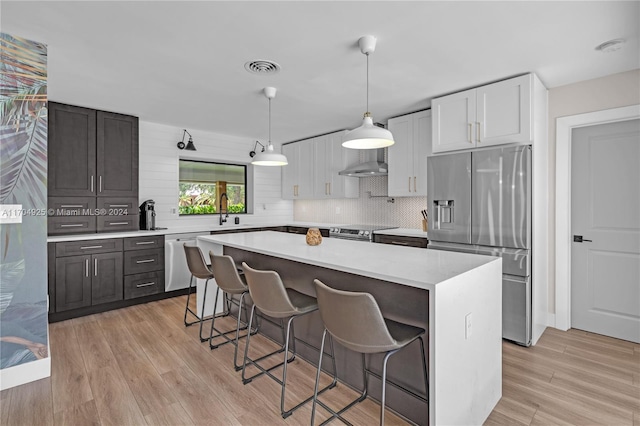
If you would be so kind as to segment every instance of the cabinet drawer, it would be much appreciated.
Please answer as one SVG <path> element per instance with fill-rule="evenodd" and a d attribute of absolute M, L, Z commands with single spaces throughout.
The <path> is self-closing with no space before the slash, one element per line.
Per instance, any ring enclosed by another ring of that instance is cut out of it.
<path fill-rule="evenodd" d="M 71 216 L 92 215 L 96 207 L 96 197 L 48 197 L 48 209 L 54 209 L 54 216 Z"/>
<path fill-rule="evenodd" d="M 139 230 L 139 215 L 129 215 L 125 216 L 97 216 L 97 228 L 98 232 L 109 232 L 132 231 Z"/>
<path fill-rule="evenodd" d="M 428 242 L 427 238 L 413 237 L 374 234 L 374 242 L 377 243 L 415 247 L 422 248 L 427 248 Z"/>
<path fill-rule="evenodd" d="M 78 234 L 77 233 L 96 233 L 96 217 L 92 216 L 58 216 L 56 217 L 47 217 L 48 231 L 48 235 Z"/>
<path fill-rule="evenodd" d="M 122 239 L 96 239 L 92 240 L 88 240 L 67 242 L 56 243 L 56 257 L 62 257 L 74 255 L 94 254 L 112 252 L 122 251 L 123 247 Z"/>
<path fill-rule="evenodd" d="M 162 270 L 164 270 L 164 248 L 158 248 L 160 249 L 138 250 L 125 252 L 125 260 L 124 273 L 125 275 Z"/>
<path fill-rule="evenodd" d="M 107 197 L 97 197 L 97 208 L 107 210 L 107 215 L 115 216 L 128 215 L 139 215 L 138 199 L 134 197 L 129 198 Z"/>
<path fill-rule="evenodd" d="M 164 279 L 164 271 L 157 271 L 153 272 L 143 273 L 125 276 L 124 287 L 124 296 L 125 300 L 164 292 L 164 288 L 165 284 Z"/>
<path fill-rule="evenodd" d="M 164 248 L 164 236 L 161 235 L 159 236 L 138 237 L 132 238 L 124 238 L 124 251 L 135 250 L 139 250 L 157 248 Z"/>

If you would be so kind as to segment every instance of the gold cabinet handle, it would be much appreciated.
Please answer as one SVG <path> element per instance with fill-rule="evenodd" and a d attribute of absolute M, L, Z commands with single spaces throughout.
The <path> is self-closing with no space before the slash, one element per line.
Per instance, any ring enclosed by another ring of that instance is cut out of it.
<path fill-rule="evenodd" d="M 480 125 L 481 127 L 481 122 L 477 122 L 477 142 L 480 143 L 481 143 L 481 130 Z"/>
<path fill-rule="evenodd" d="M 331 182 L 328 183 L 329 187 L 329 195 L 331 195 Z"/>
<path fill-rule="evenodd" d="M 472 138 L 472 123 L 468 123 L 468 141 L 469 143 L 473 143 Z"/>
<path fill-rule="evenodd" d="M 414 192 L 417 192 L 417 189 L 416 176 L 414 176 Z"/>
<path fill-rule="evenodd" d="M 408 180 L 408 189 L 410 193 L 411 191 L 411 178 L 409 175 Z"/>

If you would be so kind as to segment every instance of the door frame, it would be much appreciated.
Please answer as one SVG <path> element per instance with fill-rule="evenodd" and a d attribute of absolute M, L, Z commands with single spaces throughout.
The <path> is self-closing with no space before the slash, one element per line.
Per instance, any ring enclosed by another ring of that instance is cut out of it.
<path fill-rule="evenodd" d="M 555 280 L 556 312 L 555 316 L 556 328 L 567 331 L 571 326 L 571 187 L 571 160 L 572 130 L 576 128 L 640 118 L 640 105 L 629 106 L 598 111 L 558 118 L 556 122 L 556 200 L 555 211 L 556 222 L 555 243 L 556 257 Z"/>

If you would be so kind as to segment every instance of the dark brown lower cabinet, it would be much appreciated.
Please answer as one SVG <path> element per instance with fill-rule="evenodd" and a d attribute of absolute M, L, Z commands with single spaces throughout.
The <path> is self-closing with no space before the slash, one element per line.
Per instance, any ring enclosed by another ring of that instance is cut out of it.
<path fill-rule="evenodd" d="M 55 291 L 55 304 L 57 312 L 89 306 L 91 305 L 91 290 L 92 274 L 90 270 L 91 255 L 79 255 L 60 258 L 55 259 L 56 264 L 55 273 L 56 280 Z"/>
<path fill-rule="evenodd" d="M 118 308 L 148 301 L 150 297 L 161 297 L 164 292 L 164 236 L 149 236 L 145 237 L 99 239 L 68 241 L 48 244 L 48 257 L 50 264 L 48 268 L 50 302 L 50 320 L 57 321 Z"/>
<path fill-rule="evenodd" d="M 92 255 L 93 267 L 93 271 L 91 291 L 91 297 L 92 305 L 117 301 L 123 299 L 123 254 L 119 252 L 117 253 L 109 253 Z"/>
<path fill-rule="evenodd" d="M 374 233 L 373 242 L 386 244 L 406 246 L 422 248 L 427 248 L 428 244 L 428 238 L 406 236 L 382 235 Z"/>
<path fill-rule="evenodd" d="M 56 258 L 56 276 L 55 295 L 56 311 L 59 312 L 98 304 L 111 302 L 123 299 L 123 263 L 122 252 L 87 255 L 81 255 Z"/>

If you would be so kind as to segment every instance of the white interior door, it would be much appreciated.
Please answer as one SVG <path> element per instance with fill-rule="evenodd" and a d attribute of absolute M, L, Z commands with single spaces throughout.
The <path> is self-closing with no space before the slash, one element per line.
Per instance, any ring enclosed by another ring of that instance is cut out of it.
<path fill-rule="evenodd" d="M 571 253 L 571 327 L 640 343 L 640 119 L 631 120 L 574 129 L 572 135 L 571 160 L 571 222 L 573 243 Z"/>

